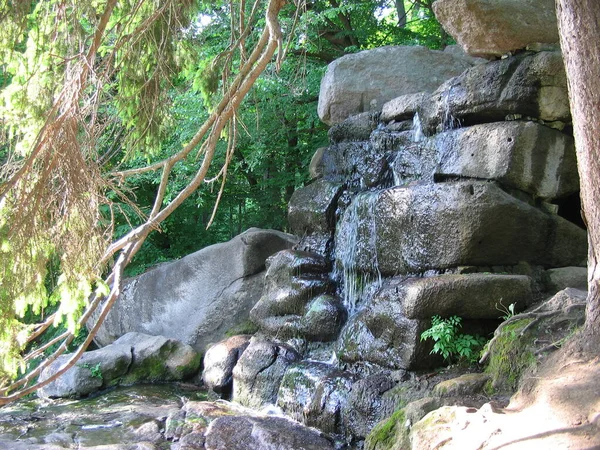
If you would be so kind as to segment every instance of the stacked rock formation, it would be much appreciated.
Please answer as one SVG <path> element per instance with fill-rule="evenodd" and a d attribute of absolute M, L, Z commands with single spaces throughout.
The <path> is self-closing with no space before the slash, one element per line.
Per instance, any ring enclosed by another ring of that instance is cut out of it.
<path fill-rule="evenodd" d="M 561 54 L 556 51 L 523 52 L 514 57 L 473 65 L 432 92 L 410 92 L 387 101 L 380 111 L 359 112 L 332 126 L 329 146 L 318 151 L 311 164 L 312 183 L 294 193 L 289 206 L 289 221 L 293 232 L 304 237 L 296 247 L 276 254 L 267 260 L 266 289 L 250 315 L 260 330 L 239 358 L 229 358 L 233 399 L 253 408 L 275 403 L 289 416 L 335 435 L 360 439 L 377 420 L 391 413 L 401 400 L 394 393 L 411 372 L 441 363 L 430 352 L 432 343 L 419 339 L 434 315 L 463 317 L 465 327 L 489 333 L 498 322 L 500 308 L 513 304 L 518 311 L 533 303 L 546 287 L 544 280 L 567 267 L 585 265 L 587 236 L 583 228 L 565 218 L 562 210 L 577 209 L 578 178 Z"/>

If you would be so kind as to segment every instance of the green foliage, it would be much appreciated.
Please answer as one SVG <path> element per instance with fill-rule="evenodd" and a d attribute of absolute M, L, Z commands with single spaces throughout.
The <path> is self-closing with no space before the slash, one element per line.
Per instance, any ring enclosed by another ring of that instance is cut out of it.
<path fill-rule="evenodd" d="M 97 378 L 101 380 L 103 379 L 101 368 L 101 363 L 98 363 L 94 366 L 88 363 L 82 363 L 84 364 L 79 364 L 80 367 L 86 368 L 91 371 L 91 376 L 95 378 Z"/>
<path fill-rule="evenodd" d="M 421 334 L 421 340 L 432 339 L 435 343 L 431 353 L 434 354 L 440 354 L 446 361 L 457 360 L 461 360 L 473 363 L 477 361 L 481 350 L 486 341 L 483 337 L 466 334 L 459 334 L 458 330 L 462 327 L 462 317 L 454 316 L 444 319 L 437 315 L 432 317 L 432 326 Z"/>
<path fill-rule="evenodd" d="M 515 303 L 509 304 L 511 305 L 506 306 L 502 304 L 502 301 L 500 301 L 500 306 L 496 305 L 496 309 L 502 313 L 504 314 L 500 317 L 505 321 L 509 319 L 515 315 L 515 309 L 516 305 Z"/>

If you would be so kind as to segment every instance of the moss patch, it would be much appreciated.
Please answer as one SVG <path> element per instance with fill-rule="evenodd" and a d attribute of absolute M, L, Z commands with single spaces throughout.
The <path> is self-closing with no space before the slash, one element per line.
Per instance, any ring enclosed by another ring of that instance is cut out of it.
<path fill-rule="evenodd" d="M 498 392 L 504 392 L 511 393 L 516 391 L 520 379 L 523 373 L 528 369 L 536 365 L 536 360 L 534 342 L 530 342 L 530 338 L 535 339 L 535 332 L 529 332 L 524 336 L 520 336 L 520 333 L 533 319 L 524 319 L 513 322 L 502 328 L 500 334 L 496 339 L 490 351 L 489 364 L 485 371 L 492 378 L 486 388 L 487 393 Z"/>
<path fill-rule="evenodd" d="M 232 337 L 238 335 L 252 335 L 256 333 L 259 329 L 259 328 L 256 324 L 249 320 L 234 326 L 225 332 L 225 337 Z"/>
<path fill-rule="evenodd" d="M 398 446 L 400 444 L 408 437 L 404 430 L 409 431 L 404 427 L 405 421 L 405 414 L 404 409 L 398 409 L 387 419 L 376 425 L 366 438 L 365 443 L 365 450 L 386 450 L 396 448 L 404 448 L 402 445 Z"/>

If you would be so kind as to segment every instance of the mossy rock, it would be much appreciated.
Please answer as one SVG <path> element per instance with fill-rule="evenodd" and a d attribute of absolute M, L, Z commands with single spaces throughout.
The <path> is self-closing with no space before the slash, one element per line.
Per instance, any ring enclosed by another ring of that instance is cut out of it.
<path fill-rule="evenodd" d="M 179 341 L 161 336 L 153 336 L 132 332 L 121 337 L 114 343 L 129 344 L 132 348 L 133 360 L 128 372 L 121 380 L 121 384 L 132 384 L 143 382 L 178 381 L 188 378 L 196 374 L 200 367 L 201 359 L 199 354 L 190 346 Z"/>
<path fill-rule="evenodd" d="M 501 324 L 486 349 L 488 365 L 485 372 L 490 375 L 491 380 L 487 387 L 488 393 L 506 393 L 511 394 L 516 391 L 524 374 L 534 372 L 541 359 L 551 352 L 559 348 L 575 333 L 584 322 L 585 316 L 586 292 L 580 290 L 569 288 L 562 291 L 533 309 L 513 317 Z"/>
<path fill-rule="evenodd" d="M 389 418 L 382 421 L 376 425 L 366 438 L 364 448 L 366 450 L 386 450 L 410 448 L 409 438 L 410 428 L 406 426 L 405 412 L 404 409 L 398 409 Z"/>

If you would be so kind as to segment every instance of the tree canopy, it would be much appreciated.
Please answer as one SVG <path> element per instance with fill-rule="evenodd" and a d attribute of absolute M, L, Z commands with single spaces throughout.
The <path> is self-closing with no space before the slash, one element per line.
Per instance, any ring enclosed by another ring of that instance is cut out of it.
<path fill-rule="evenodd" d="M 387 44 L 422 44 L 441 49 L 449 41 L 433 17 L 430 1 L 256 0 L 180 0 L 84 0 L 73 2 L 50 0 L 42 2 L 0 2 L 0 163 L 0 253 L 3 263 L 0 281 L 0 380 L 5 387 L 2 403 L 34 390 L 38 372 L 69 347 L 94 310 L 101 307 L 99 324 L 117 298 L 124 274 L 135 274 L 156 263 L 181 256 L 209 244 L 229 239 L 251 225 L 284 229 L 286 205 L 294 189 L 307 181 L 306 167 L 314 150 L 326 142 L 326 129 L 315 115 L 320 79 L 328 62 L 346 53 Z M 94 337 L 94 328 L 83 340 L 63 373 L 85 349 Z M 55 337 L 39 342 L 39 336 L 50 329 Z"/>

